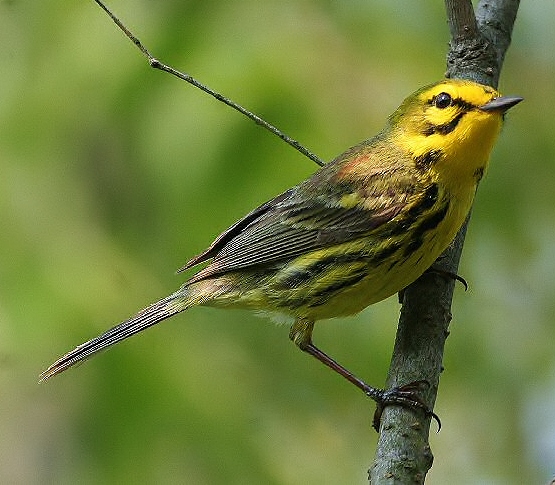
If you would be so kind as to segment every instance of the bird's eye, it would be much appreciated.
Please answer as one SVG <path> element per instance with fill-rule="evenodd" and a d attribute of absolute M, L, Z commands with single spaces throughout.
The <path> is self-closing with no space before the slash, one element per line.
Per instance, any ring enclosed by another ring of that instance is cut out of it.
<path fill-rule="evenodd" d="M 438 109 L 442 109 L 446 108 L 451 105 L 452 101 L 451 97 L 448 93 L 442 92 L 434 98 L 434 104 Z"/>

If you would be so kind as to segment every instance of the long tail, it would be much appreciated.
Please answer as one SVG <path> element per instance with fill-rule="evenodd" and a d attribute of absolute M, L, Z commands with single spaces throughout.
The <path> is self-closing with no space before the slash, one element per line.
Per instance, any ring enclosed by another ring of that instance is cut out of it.
<path fill-rule="evenodd" d="M 51 365 L 40 376 L 40 381 L 44 381 L 55 375 L 60 373 L 77 363 L 90 357 L 96 353 L 129 337 L 200 302 L 190 298 L 185 295 L 183 289 L 149 306 L 141 311 L 133 317 L 123 322 L 100 335 L 80 345 L 59 359 Z"/>

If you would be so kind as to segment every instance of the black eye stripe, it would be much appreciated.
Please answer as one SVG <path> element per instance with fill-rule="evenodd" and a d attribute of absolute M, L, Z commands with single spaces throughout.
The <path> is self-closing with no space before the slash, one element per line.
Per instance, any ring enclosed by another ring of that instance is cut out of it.
<path fill-rule="evenodd" d="M 461 98 L 451 98 L 451 101 L 450 106 L 455 106 L 460 108 L 465 111 L 470 111 L 478 108 L 478 106 L 466 101 Z M 439 95 L 437 95 L 428 100 L 428 104 L 433 105 L 434 105 L 436 99 Z M 442 94 L 448 94 L 446 93 L 440 93 L 440 95 Z"/>
<path fill-rule="evenodd" d="M 452 132 L 457 126 L 465 114 L 471 111 L 478 109 L 478 106 L 466 101 L 461 98 L 450 98 L 447 93 L 442 92 L 428 100 L 428 104 L 437 109 L 442 110 L 449 108 L 454 107 L 455 112 L 452 119 L 442 124 L 436 124 L 428 123 L 422 132 L 423 135 L 428 136 L 437 133 L 437 134 L 446 135 Z M 446 99 L 438 99 L 439 97 L 446 95 Z M 448 100 L 449 104 L 445 104 Z"/>
<path fill-rule="evenodd" d="M 470 111 L 478 108 L 477 106 L 464 100 L 460 98 L 456 98 L 452 100 L 452 105 L 459 107 L 463 110 L 466 111 Z"/>

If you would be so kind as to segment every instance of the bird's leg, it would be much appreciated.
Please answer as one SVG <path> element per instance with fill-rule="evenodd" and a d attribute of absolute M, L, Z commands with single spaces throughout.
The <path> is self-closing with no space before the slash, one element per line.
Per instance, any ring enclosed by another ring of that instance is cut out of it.
<path fill-rule="evenodd" d="M 360 389 L 373 399 L 379 401 L 384 391 L 369 386 L 322 351 L 315 346 L 312 342 L 312 333 L 314 326 L 314 322 L 302 320 L 297 320 L 292 326 L 289 336 L 292 341 L 303 351 L 313 356 L 349 381 Z"/>
<path fill-rule="evenodd" d="M 325 353 L 316 347 L 312 342 L 312 333 L 314 326 L 314 322 L 305 320 L 296 320 L 292 326 L 290 332 L 289 337 L 301 350 L 311 355 L 356 386 L 377 403 L 377 407 L 373 422 L 373 426 L 378 432 L 382 412 L 386 405 L 400 405 L 405 407 L 422 409 L 425 413 L 433 418 L 441 425 L 440 421 L 437 415 L 431 411 L 418 395 L 418 392 L 427 381 L 418 381 L 410 383 L 406 385 L 385 390 L 373 387 L 367 384 L 349 371 Z"/>

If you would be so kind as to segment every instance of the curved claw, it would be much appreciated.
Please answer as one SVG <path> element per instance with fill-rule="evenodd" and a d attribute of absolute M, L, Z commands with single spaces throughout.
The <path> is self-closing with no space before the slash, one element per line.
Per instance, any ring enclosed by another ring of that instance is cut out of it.
<path fill-rule="evenodd" d="M 396 387 L 383 391 L 379 399 L 376 399 L 377 405 L 373 420 L 373 426 L 375 430 L 379 432 L 379 427 L 384 408 L 389 405 L 397 405 L 412 409 L 421 409 L 428 416 L 435 420 L 438 426 L 438 433 L 441 428 L 441 421 L 437 414 L 432 411 L 428 407 L 419 396 L 419 392 L 422 391 L 423 386 L 429 387 L 429 382 L 425 380 L 418 380 L 402 386 Z"/>
<path fill-rule="evenodd" d="M 464 291 L 468 291 L 469 286 L 466 280 L 461 276 L 456 273 L 437 268 L 431 267 L 427 270 L 427 271 L 435 273 L 443 276 L 447 278 L 452 279 L 459 282 L 464 286 Z"/>

